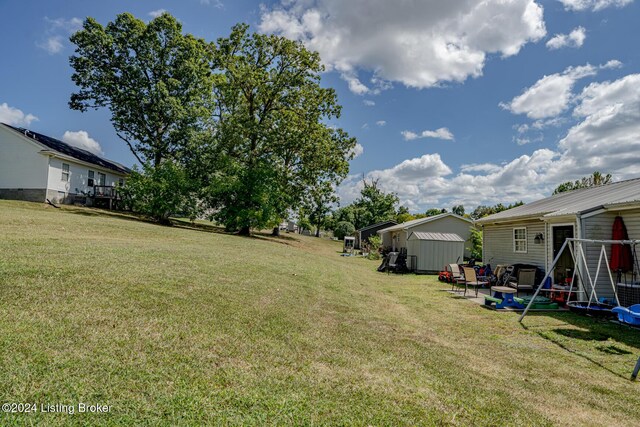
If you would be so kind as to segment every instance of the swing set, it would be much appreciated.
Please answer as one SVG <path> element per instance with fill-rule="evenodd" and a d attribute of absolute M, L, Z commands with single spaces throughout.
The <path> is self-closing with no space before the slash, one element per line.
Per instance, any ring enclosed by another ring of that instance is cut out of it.
<path fill-rule="evenodd" d="M 605 245 L 628 245 L 632 248 L 633 258 L 632 288 L 637 285 L 633 284 L 640 269 L 636 253 L 636 245 L 640 243 L 640 240 L 605 240 L 589 239 L 567 238 L 558 252 L 540 284 L 536 289 L 533 296 L 521 315 L 518 321 L 522 322 L 539 293 L 546 290 L 542 287 L 551 276 L 558 262 L 564 251 L 569 250 L 574 263 L 574 267 L 568 295 L 575 294 L 589 296 L 587 301 L 576 301 L 566 304 L 570 307 L 574 307 L 586 314 L 598 316 L 607 313 L 611 313 L 611 309 L 620 305 L 617 287 L 612 274 Z M 605 304 L 598 299 L 596 288 L 599 280 L 604 274 L 602 270 L 606 271 L 615 300 L 615 305 Z M 585 246 L 591 244 L 600 245 L 599 258 L 593 278 L 585 254 Z M 632 373 L 632 379 L 636 378 L 640 370 L 640 357 Z M 618 271 L 617 282 L 621 280 L 621 275 Z M 580 282 L 576 285 L 576 276 Z"/>

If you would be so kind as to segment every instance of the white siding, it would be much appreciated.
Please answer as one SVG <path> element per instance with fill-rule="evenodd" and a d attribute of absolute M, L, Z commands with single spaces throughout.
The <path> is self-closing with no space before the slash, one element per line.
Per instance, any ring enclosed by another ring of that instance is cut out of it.
<path fill-rule="evenodd" d="M 611 239 L 613 223 L 618 213 L 623 219 L 630 239 L 640 239 L 640 209 L 636 210 L 625 210 L 618 212 L 605 212 L 582 220 L 585 239 Z M 596 287 L 597 297 L 613 298 L 613 290 L 611 286 L 611 282 L 604 263 L 603 264 Z M 584 248 L 590 272 L 593 280 L 595 276 L 602 244 L 586 244 Z M 611 245 L 605 245 L 606 252 L 610 262 L 611 252 Z M 631 275 L 627 273 L 627 280 L 631 284 Z M 616 277 L 615 273 L 612 273 L 615 283 Z"/>
<path fill-rule="evenodd" d="M 101 168 L 77 163 L 71 160 L 63 159 L 52 157 L 49 162 L 48 185 L 49 190 L 56 191 L 60 193 L 71 194 L 78 194 L 82 192 L 93 192 L 92 187 L 88 187 L 88 170 L 94 170 L 94 184 L 98 184 L 98 173 L 103 173 L 107 176 L 104 185 L 112 186 L 117 184 L 119 180 L 124 175 L 119 175 Z M 62 163 L 69 164 L 69 181 L 62 181 Z"/>
<path fill-rule="evenodd" d="M 534 238 L 536 234 L 545 232 L 545 224 L 539 220 L 533 220 L 499 225 L 485 224 L 483 230 L 483 240 L 484 244 L 483 257 L 483 262 L 490 263 L 494 266 L 500 264 L 506 264 L 525 263 L 535 265 L 544 270 L 546 251 L 544 243 L 534 244 Z M 527 253 L 516 253 L 514 250 L 513 237 L 513 228 L 526 227 Z"/>
<path fill-rule="evenodd" d="M 47 184 L 47 165 L 48 161 L 47 157 L 39 153 L 40 147 L 3 126 L 0 126 L 0 189 L 16 189 L 20 188 L 27 189 L 45 189 Z"/>

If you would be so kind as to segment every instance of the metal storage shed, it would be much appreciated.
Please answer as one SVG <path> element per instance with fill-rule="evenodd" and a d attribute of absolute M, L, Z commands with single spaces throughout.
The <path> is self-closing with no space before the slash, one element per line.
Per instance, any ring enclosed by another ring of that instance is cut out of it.
<path fill-rule="evenodd" d="M 465 240 L 457 234 L 451 233 L 425 232 L 413 232 L 409 237 L 407 243 L 407 254 L 409 258 L 415 255 L 415 267 L 417 272 L 436 272 L 441 270 L 445 265 L 456 262 L 463 259 L 464 253 Z"/>

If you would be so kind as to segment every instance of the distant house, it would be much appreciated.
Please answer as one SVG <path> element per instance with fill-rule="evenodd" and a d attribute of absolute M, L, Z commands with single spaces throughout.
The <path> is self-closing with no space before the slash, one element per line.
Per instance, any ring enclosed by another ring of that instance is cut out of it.
<path fill-rule="evenodd" d="M 573 238 L 603 240 L 611 239 L 613 223 L 616 216 L 622 216 L 630 239 L 640 239 L 640 177 L 596 187 L 581 189 L 559 194 L 479 219 L 475 222 L 483 227 L 483 257 L 485 262 L 491 261 L 491 265 L 524 263 L 536 265 L 545 271 L 549 269 L 566 238 Z M 552 275 L 554 283 L 562 282 L 575 266 L 569 252 L 565 251 L 559 260 Z M 601 244 L 591 244 L 586 246 L 585 256 L 592 276 L 594 276 L 601 250 Z M 607 273 L 601 273 L 597 288 L 599 296 L 612 296 L 611 282 Z M 610 245 L 606 245 L 607 254 L 610 254 Z"/>
<path fill-rule="evenodd" d="M 473 223 L 470 219 L 465 218 L 452 213 L 444 213 L 438 215 L 414 220 L 382 229 L 377 232 L 381 237 L 383 247 L 396 251 L 399 251 L 407 248 L 407 242 L 410 235 L 415 232 L 446 233 L 457 234 L 465 243 L 465 256 L 469 256 L 471 244 L 470 240 Z M 449 262 L 455 262 L 455 259 Z"/>
<path fill-rule="evenodd" d="M 389 220 L 370 225 L 357 230 L 354 232 L 355 242 L 355 249 L 361 249 L 363 244 L 367 243 L 370 236 L 376 235 L 379 230 L 398 224 L 394 221 Z"/>
<path fill-rule="evenodd" d="M 76 197 L 86 197 L 89 202 L 106 201 L 108 206 L 116 196 L 115 185 L 123 183 L 130 170 L 116 162 L 105 159 L 90 152 L 70 145 L 58 140 L 29 130 L 0 123 L 0 198 L 42 202 L 48 199 L 55 203 L 73 203 Z"/>

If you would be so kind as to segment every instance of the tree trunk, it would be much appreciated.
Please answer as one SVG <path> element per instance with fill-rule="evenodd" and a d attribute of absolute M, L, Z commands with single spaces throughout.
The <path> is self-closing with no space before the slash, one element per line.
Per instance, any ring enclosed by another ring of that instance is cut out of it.
<path fill-rule="evenodd" d="M 316 230 L 315 237 L 318 237 L 319 239 L 320 235 L 320 224 L 318 224 Z"/>
<path fill-rule="evenodd" d="M 272 236 L 277 237 L 281 236 L 280 235 L 280 230 L 279 226 L 275 226 L 273 229 L 272 234 Z"/>
<path fill-rule="evenodd" d="M 238 234 L 242 236 L 250 236 L 251 234 L 250 226 L 244 226 L 241 228 L 240 229 Z"/>

